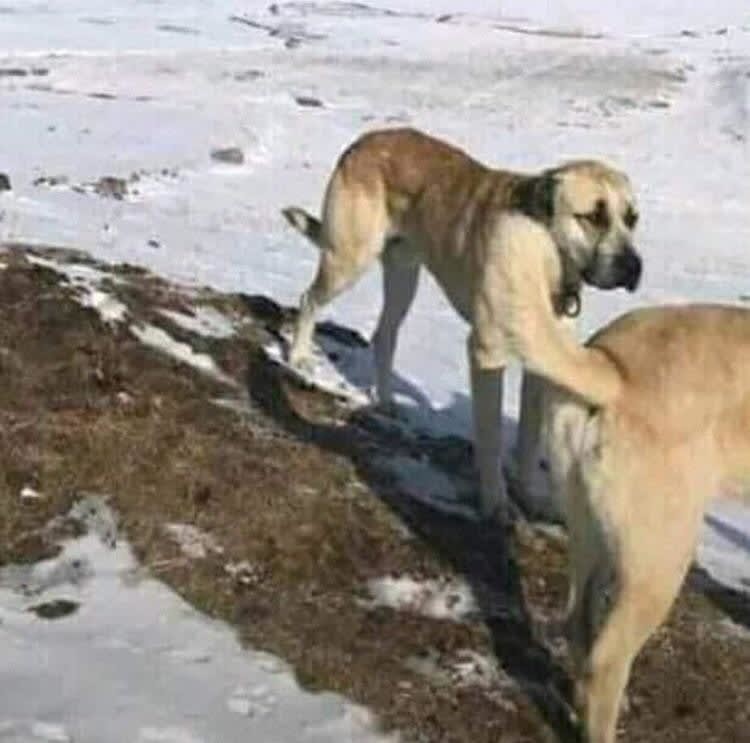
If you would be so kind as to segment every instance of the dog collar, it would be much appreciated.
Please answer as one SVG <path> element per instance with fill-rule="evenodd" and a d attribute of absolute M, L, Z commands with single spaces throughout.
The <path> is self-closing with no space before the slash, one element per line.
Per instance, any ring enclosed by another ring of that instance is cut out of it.
<path fill-rule="evenodd" d="M 570 318 L 575 318 L 579 316 L 581 311 L 581 305 L 580 292 L 575 289 L 567 289 L 556 295 L 554 299 L 554 306 L 556 314 Z"/>

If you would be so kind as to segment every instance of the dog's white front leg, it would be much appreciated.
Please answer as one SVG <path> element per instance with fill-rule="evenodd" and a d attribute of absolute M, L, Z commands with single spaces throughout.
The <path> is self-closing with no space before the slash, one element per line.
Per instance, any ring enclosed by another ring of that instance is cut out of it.
<path fill-rule="evenodd" d="M 548 456 L 547 445 L 543 435 L 543 421 L 547 413 L 545 391 L 550 383 L 528 370 L 524 370 L 523 375 L 517 445 L 518 476 L 521 492 L 528 510 L 537 517 L 554 520 L 561 520 L 563 515 L 561 505 L 554 492 L 550 492 L 549 476 L 542 472 L 542 460 Z M 576 338 L 576 319 L 562 315 L 556 319 L 561 334 Z"/>
<path fill-rule="evenodd" d="M 477 362 L 470 339 L 469 344 L 469 356 L 471 379 L 471 390 L 473 413 L 475 458 L 479 476 L 479 497 L 481 513 L 484 518 L 495 518 L 502 523 L 506 523 L 508 518 L 507 489 L 502 469 L 501 454 L 501 415 L 504 367 L 489 369 L 482 369 Z"/>

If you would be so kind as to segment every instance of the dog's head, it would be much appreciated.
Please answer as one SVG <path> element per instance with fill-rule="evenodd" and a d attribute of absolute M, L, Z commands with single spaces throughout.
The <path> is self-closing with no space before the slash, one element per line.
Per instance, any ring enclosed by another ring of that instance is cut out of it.
<path fill-rule="evenodd" d="M 598 161 L 574 161 L 522 181 L 518 191 L 518 205 L 523 212 L 546 225 L 561 252 L 586 283 L 604 289 L 623 287 L 633 292 L 639 284 L 642 268 L 642 261 L 633 244 L 633 233 L 638 221 L 638 210 L 629 180 L 624 174 Z"/>

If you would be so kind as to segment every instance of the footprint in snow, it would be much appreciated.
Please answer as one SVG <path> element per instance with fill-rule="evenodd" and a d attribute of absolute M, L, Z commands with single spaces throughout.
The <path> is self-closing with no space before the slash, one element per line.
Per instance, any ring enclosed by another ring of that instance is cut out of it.
<path fill-rule="evenodd" d="M 169 727 L 147 727 L 139 729 L 137 743 L 204 743 L 204 739 L 196 736 L 187 729 L 174 726 Z"/>
<path fill-rule="evenodd" d="M 72 743 L 72 739 L 63 725 L 40 721 L 35 721 L 19 723 L 15 721 L 0 720 L 0 740 L 21 740 L 30 742 L 35 741 L 45 741 L 49 743 Z"/>
<path fill-rule="evenodd" d="M 173 660 L 188 664 L 202 664 L 209 663 L 212 658 L 211 653 L 195 648 L 175 648 L 168 651 L 168 656 Z"/>
<path fill-rule="evenodd" d="M 58 724 L 42 722 L 34 722 L 31 727 L 31 733 L 36 739 L 53 743 L 68 743 L 72 740 L 63 726 Z"/>
<path fill-rule="evenodd" d="M 240 715 L 247 717 L 265 717 L 275 708 L 277 701 L 276 697 L 271 693 L 266 686 L 260 685 L 249 689 L 244 687 L 237 687 L 232 693 L 227 701 L 227 705 L 230 710 Z"/>

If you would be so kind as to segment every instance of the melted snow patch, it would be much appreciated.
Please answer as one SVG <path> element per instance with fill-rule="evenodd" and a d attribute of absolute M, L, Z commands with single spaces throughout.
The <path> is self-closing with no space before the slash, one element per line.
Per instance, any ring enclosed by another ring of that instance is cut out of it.
<path fill-rule="evenodd" d="M 186 556 L 195 559 L 203 559 L 210 553 L 221 554 L 224 550 L 214 537 L 192 525 L 179 523 L 165 524 L 165 530 Z"/>
<path fill-rule="evenodd" d="M 418 657 L 414 657 L 406 659 L 406 665 L 409 669 L 440 683 L 460 687 L 469 687 L 473 686 L 488 689 L 494 687 L 509 688 L 517 686 L 516 682 L 501 669 L 494 658 L 477 652 L 471 649 L 465 648 L 450 656 L 443 656 L 434 651 L 429 652 Z"/>
<path fill-rule="evenodd" d="M 88 264 L 71 262 L 70 263 L 58 261 L 30 253 L 27 253 L 25 257 L 30 263 L 44 267 L 63 275 L 73 283 L 97 283 L 105 279 L 110 279 L 116 283 L 120 280 Z"/>
<path fill-rule="evenodd" d="M 189 314 L 168 309 L 161 309 L 160 313 L 185 330 L 205 337 L 218 338 L 227 338 L 233 336 L 236 332 L 236 327 L 233 321 L 223 313 L 210 306 L 199 305 L 191 309 L 193 314 Z"/>
<path fill-rule="evenodd" d="M 464 583 L 446 578 L 432 579 L 420 581 L 407 576 L 395 577 L 387 576 L 382 578 L 368 581 L 368 589 L 373 599 L 367 604 L 372 607 L 385 607 L 438 619 L 445 619 L 459 622 L 479 611 L 470 588 Z"/>
<path fill-rule="evenodd" d="M 201 615 L 167 587 L 146 574 L 133 581 L 139 568 L 126 541 L 109 539 L 116 519 L 103 498 L 91 496 L 75 506 L 69 516 L 100 530 L 66 542 L 57 557 L 31 565 L 10 565 L 0 569 L 0 633 L 3 645 L 0 661 L 3 690 L 0 696 L 0 740 L 17 743 L 95 741 L 99 743 L 242 743 L 249 741 L 340 743 L 347 741 L 369 742 L 394 740 L 378 734 L 368 715 L 335 694 L 309 694 L 298 686 L 290 669 L 276 657 L 242 649 L 230 627 Z M 54 623 L 42 621 L 28 610 L 29 606 L 58 599 L 74 601 L 81 607 L 77 614 L 58 618 Z"/>
<path fill-rule="evenodd" d="M 108 504 L 108 498 L 102 495 L 92 494 L 87 494 L 76 502 L 70 509 L 69 517 L 82 523 L 89 532 L 97 536 L 107 546 L 114 547 L 117 542 L 119 524 L 117 514 Z"/>
<path fill-rule="evenodd" d="M 294 367 L 287 362 L 285 349 L 282 344 L 276 341 L 270 341 L 263 349 L 268 358 L 304 383 L 345 400 L 354 407 L 371 405 L 373 401 L 370 395 L 360 387 L 350 381 L 365 378 L 372 375 L 372 363 L 369 349 L 359 349 L 353 353 L 350 348 L 340 354 L 334 350 L 322 351 L 318 346 L 314 347 L 311 359 L 304 367 Z M 342 368 L 342 361 L 347 361 L 349 368 Z"/>
<path fill-rule="evenodd" d="M 106 323 L 110 323 L 121 322 L 125 317 L 127 313 L 127 307 L 121 302 L 108 293 L 94 287 L 84 285 L 80 300 L 83 306 L 92 308 L 97 311 L 101 319 Z"/>
<path fill-rule="evenodd" d="M 42 493 L 32 487 L 27 485 L 22 488 L 20 492 L 20 498 L 23 500 L 38 500 L 44 497 Z"/>
<path fill-rule="evenodd" d="M 189 344 L 178 341 L 163 329 L 148 323 L 140 325 L 130 325 L 131 332 L 144 344 L 167 355 L 180 362 L 190 366 L 202 373 L 231 386 L 236 386 L 236 382 L 222 372 L 216 365 L 212 357 L 207 354 L 196 352 Z"/>
<path fill-rule="evenodd" d="M 455 660 L 450 664 L 454 682 L 460 686 L 478 686 L 486 688 L 501 680 L 502 678 L 496 659 L 469 649 L 465 649 L 458 652 Z"/>
<path fill-rule="evenodd" d="M 224 565 L 225 572 L 238 582 L 246 585 L 250 585 L 257 582 L 259 578 L 260 572 L 258 568 L 247 560 L 237 562 L 230 562 Z"/>
<path fill-rule="evenodd" d="M 31 254 L 26 254 L 27 259 L 30 263 L 44 267 L 54 271 L 65 278 L 77 291 L 77 300 L 82 306 L 94 309 L 99 315 L 103 322 L 108 324 L 122 321 L 127 314 L 127 307 L 113 296 L 100 288 L 101 282 L 106 279 L 115 283 L 120 282 L 118 278 L 84 264 L 58 262 Z"/>

